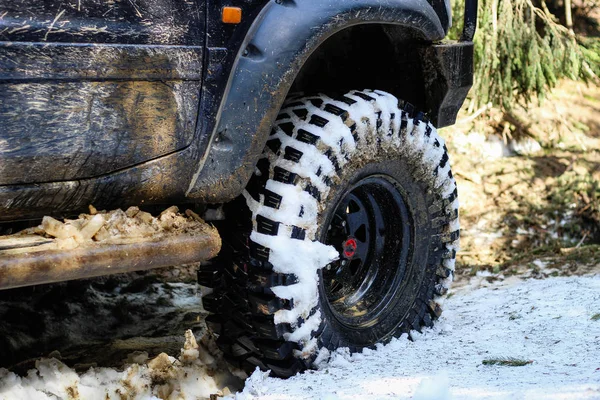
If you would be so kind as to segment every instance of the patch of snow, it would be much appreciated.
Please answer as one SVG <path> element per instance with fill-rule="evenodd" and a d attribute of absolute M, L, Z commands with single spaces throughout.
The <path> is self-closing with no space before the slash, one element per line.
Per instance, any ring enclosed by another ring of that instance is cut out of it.
<path fill-rule="evenodd" d="M 197 343 L 191 331 L 187 331 L 185 344 L 178 359 L 163 353 L 146 363 L 142 354 L 135 355 L 142 364 L 131 364 L 122 371 L 109 368 L 92 368 L 80 375 L 57 359 L 41 359 L 36 362 L 36 368 L 29 371 L 26 376 L 21 377 L 5 369 L 0 369 L 0 400 L 45 400 L 49 399 L 90 400 L 121 400 L 125 398 L 133 400 L 166 399 L 164 400 L 207 398 L 212 394 L 225 395 L 229 393 L 227 386 L 232 381 L 229 372 L 218 366 L 217 361 L 202 344 Z"/>
<path fill-rule="evenodd" d="M 542 149 L 541 145 L 535 139 L 528 137 L 518 140 L 514 140 L 510 141 L 509 145 L 509 149 L 515 153 L 519 155 L 533 155 L 541 151 Z"/>
<path fill-rule="evenodd" d="M 202 216 L 202 220 L 203 219 L 206 221 L 217 221 L 224 220 L 225 218 L 225 213 L 222 205 L 217 208 L 207 208 Z"/>
<path fill-rule="evenodd" d="M 451 400 L 450 387 L 450 381 L 447 373 L 444 372 L 436 376 L 424 378 L 417 388 L 413 397 L 413 400 Z"/>
<path fill-rule="evenodd" d="M 268 387 L 265 383 L 269 376 L 269 372 L 267 370 L 266 372 L 262 371 L 257 367 L 254 372 L 246 381 L 244 390 L 244 394 L 251 397 L 265 395 L 268 391 Z"/>
<path fill-rule="evenodd" d="M 483 159 L 496 159 L 513 155 L 513 151 L 507 146 L 502 138 L 497 135 L 491 135 L 487 136 L 479 132 L 473 131 L 466 134 L 461 132 L 457 132 L 452 135 L 452 140 L 450 141 L 457 152 L 470 155 L 477 154 Z"/>
<path fill-rule="evenodd" d="M 300 325 L 291 334 L 287 334 L 286 340 L 293 341 L 301 344 L 304 353 L 308 356 L 315 350 L 316 341 L 310 337 L 312 332 L 318 329 L 321 319 L 318 311 L 310 317 L 310 312 L 318 304 L 318 270 L 339 257 L 334 247 L 325 245 L 319 242 L 303 241 L 287 237 L 266 235 L 253 231 L 250 237 L 255 243 L 271 248 L 269 260 L 278 272 L 296 275 L 297 283 L 286 286 L 276 286 L 271 289 L 280 298 L 293 300 L 294 307 L 290 310 L 280 310 L 276 312 L 274 318 L 276 323 L 289 323 L 295 328 L 300 318 L 306 320 Z M 297 268 L 300 264 L 304 268 Z"/>

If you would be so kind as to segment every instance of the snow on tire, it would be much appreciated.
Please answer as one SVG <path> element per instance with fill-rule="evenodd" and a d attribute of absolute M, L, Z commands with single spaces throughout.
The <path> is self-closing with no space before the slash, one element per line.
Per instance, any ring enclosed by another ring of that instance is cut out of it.
<path fill-rule="evenodd" d="M 446 146 L 431 123 L 411 106 L 382 91 L 352 91 L 337 99 L 322 95 L 291 100 L 284 104 L 255 173 L 242 197 L 229 205 L 228 225 L 222 233 L 225 244 L 223 254 L 213 267 L 200 272 L 200 283 L 215 289 L 204 301 L 205 308 L 213 314 L 207 320 L 219 336 L 218 342 L 229 361 L 248 371 L 256 366 L 280 376 L 289 376 L 314 364 L 320 350 L 347 347 L 355 351 L 432 324 L 440 315 L 442 299 L 452 280 L 459 235 L 457 189 L 450 167 Z"/>

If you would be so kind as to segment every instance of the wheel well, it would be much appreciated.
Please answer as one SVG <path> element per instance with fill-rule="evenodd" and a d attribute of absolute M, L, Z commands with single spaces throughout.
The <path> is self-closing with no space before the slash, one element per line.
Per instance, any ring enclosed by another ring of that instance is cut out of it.
<path fill-rule="evenodd" d="M 317 93 L 342 94 L 350 90 L 375 89 L 385 90 L 404 100 L 409 101 L 421 110 L 425 109 L 425 96 L 423 70 L 418 48 L 419 44 L 425 43 L 424 37 L 417 30 L 401 26 L 377 24 L 365 24 L 347 28 L 327 39 L 309 58 L 303 66 L 291 87 L 290 92 L 299 92 L 309 94 Z"/>

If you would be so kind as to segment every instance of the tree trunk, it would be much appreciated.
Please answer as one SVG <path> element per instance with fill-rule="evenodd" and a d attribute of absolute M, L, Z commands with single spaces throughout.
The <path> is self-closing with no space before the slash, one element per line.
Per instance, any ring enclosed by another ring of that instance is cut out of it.
<path fill-rule="evenodd" d="M 565 4 L 565 15 L 566 27 L 572 32 L 573 32 L 573 28 L 572 11 L 571 7 L 572 3 L 571 0 L 564 0 Z"/>

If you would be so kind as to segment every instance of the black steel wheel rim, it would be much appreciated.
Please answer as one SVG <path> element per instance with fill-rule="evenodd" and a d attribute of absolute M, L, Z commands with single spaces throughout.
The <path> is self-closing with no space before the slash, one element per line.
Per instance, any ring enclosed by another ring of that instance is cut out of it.
<path fill-rule="evenodd" d="M 323 243 L 334 246 L 340 253 L 340 259 L 326 266 L 322 272 L 322 283 L 326 299 L 326 305 L 339 322 L 350 327 L 365 328 L 373 325 L 383 318 L 390 311 L 391 300 L 397 296 L 405 276 L 413 242 L 411 215 L 398 182 L 388 175 L 371 175 L 359 181 L 345 190 L 333 211 L 326 220 L 327 228 L 323 233 Z"/>

